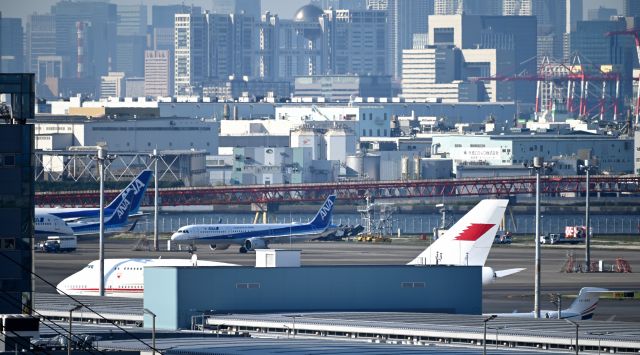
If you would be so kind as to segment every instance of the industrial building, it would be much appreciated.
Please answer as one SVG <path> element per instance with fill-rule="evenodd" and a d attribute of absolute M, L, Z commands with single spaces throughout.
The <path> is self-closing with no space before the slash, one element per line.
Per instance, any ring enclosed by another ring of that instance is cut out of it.
<path fill-rule="evenodd" d="M 144 270 L 145 289 L 144 294 L 144 307 L 157 314 L 156 327 L 162 329 L 186 329 L 191 327 L 194 317 L 200 317 L 204 314 L 231 313 L 315 312 L 330 311 L 420 312 L 466 314 L 482 314 L 482 298 L 481 271 L 479 267 L 425 266 L 384 266 L 350 265 L 344 266 L 261 267 L 149 267 Z M 151 316 L 145 315 L 145 328 L 151 324 Z"/>
<path fill-rule="evenodd" d="M 294 97 L 322 97 L 329 101 L 349 101 L 356 97 L 392 97 L 391 76 L 355 75 L 310 75 L 308 76 L 296 76 L 294 83 Z"/>

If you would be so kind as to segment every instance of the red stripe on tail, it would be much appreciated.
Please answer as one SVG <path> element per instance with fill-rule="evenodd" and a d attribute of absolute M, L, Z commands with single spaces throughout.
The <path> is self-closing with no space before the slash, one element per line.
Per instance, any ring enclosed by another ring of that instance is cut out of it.
<path fill-rule="evenodd" d="M 454 240 L 467 241 L 476 241 L 496 224 L 472 223 L 459 234 Z"/>

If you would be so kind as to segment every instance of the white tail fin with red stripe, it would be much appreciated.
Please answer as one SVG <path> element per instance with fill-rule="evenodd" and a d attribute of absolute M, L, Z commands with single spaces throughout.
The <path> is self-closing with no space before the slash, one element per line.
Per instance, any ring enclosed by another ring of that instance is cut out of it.
<path fill-rule="evenodd" d="M 580 291 L 578 295 L 569 308 L 563 311 L 563 318 L 567 318 L 574 317 L 582 320 L 591 319 L 596 309 L 600 294 L 608 291 L 607 289 L 594 287 L 583 287 Z"/>
<path fill-rule="evenodd" d="M 433 265 L 437 264 L 452 265 L 466 265 L 483 266 L 487 258 L 495 236 L 508 204 L 508 200 L 500 199 L 487 199 L 481 201 L 465 215 L 441 237 L 433 243 L 407 265 Z"/>

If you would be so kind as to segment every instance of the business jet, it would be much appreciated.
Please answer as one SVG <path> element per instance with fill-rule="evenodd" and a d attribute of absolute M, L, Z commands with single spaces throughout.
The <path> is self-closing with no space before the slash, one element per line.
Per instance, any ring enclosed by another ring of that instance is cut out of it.
<path fill-rule="evenodd" d="M 589 287 L 583 287 L 580 291 L 576 299 L 574 300 L 569 308 L 560 311 L 560 316 L 558 317 L 558 310 L 541 310 L 540 315 L 544 318 L 576 320 L 587 320 L 592 319 L 601 293 L 610 292 L 609 290 L 603 288 Z M 513 312 L 515 313 L 509 313 L 495 314 L 499 317 L 524 318 L 535 318 L 535 312 L 519 313 Z"/>
<path fill-rule="evenodd" d="M 203 261 L 198 261 L 193 259 L 104 259 L 104 269 L 105 273 L 104 278 L 105 295 L 113 297 L 142 298 L 144 289 L 144 267 L 153 266 L 236 266 L 238 265 L 219 262 Z M 95 296 L 99 295 L 99 259 L 91 262 L 81 270 L 66 278 L 57 285 L 57 292 L 61 294 L 84 296 L 84 295 Z"/>
<path fill-rule="evenodd" d="M 498 228 L 508 204 L 508 200 L 502 199 L 486 199 L 481 201 L 440 237 L 407 265 L 451 265 L 482 266 L 482 285 L 489 285 L 498 279 L 524 270 L 524 268 L 519 268 L 495 271 L 490 267 L 484 266 L 495 237 Z"/>
<path fill-rule="evenodd" d="M 137 214 L 142 200 L 150 180 L 152 172 L 149 170 L 144 170 L 130 183 L 105 207 L 104 211 L 105 215 L 110 215 L 118 208 L 122 209 L 128 207 L 121 202 L 126 201 L 132 205 L 129 214 Z M 100 208 L 66 208 L 57 207 L 53 208 L 35 208 L 35 217 L 49 215 L 61 218 L 66 222 L 72 221 L 73 222 L 87 218 L 99 218 Z"/>
<path fill-rule="evenodd" d="M 171 237 L 171 241 L 191 245 L 199 241 L 206 241 L 213 250 L 227 250 L 231 244 L 240 245 L 240 253 L 267 248 L 270 243 L 280 243 L 293 241 L 298 242 L 317 238 L 327 231 L 331 224 L 335 195 L 329 195 L 315 216 L 310 222 L 302 224 L 298 223 L 284 224 L 210 224 L 190 225 L 181 227 Z"/>

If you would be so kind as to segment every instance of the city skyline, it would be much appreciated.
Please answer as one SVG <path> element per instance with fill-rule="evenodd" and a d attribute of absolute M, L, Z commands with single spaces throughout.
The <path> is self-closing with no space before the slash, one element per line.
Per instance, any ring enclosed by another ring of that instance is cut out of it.
<path fill-rule="evenodd" d="M 0 11 L 3 17 L 19 17 L 24 19 L 35 12 L 39 14 L 49 13 L 52 5 L 56 4 L 59 0 L 24 0 L 19 2 L 15 2 L 11 0 L 0 0 Z M 283 19 L 291 19 L 295 15 L 295 11 L 300 7 L 310 3 L 310 0 L 262 0 L 262 13 L 269 11 Z M 118 5 L 146 5 L 150 9 L 152 5 L 165 5 L 180 4 L 200 6 L 206 9 L 211 7 L 212 0 L 193 0 L 189 1 L 163 0 L 144 1 L 136 0 L 112 0 L 108 2 Z M 596 9 L 600 6 L 616 9 L 621 14 L 624 0 L 584 0 L 583 18 L 587 18 L 588 10 L 592 9 Z"/>

